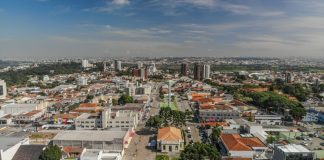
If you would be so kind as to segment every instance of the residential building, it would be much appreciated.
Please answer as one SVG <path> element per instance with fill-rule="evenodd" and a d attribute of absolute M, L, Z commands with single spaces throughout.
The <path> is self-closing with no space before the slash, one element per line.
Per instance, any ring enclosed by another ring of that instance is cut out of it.
<path fill-rule="evenodd" d="M 234 157 L 252 158 L 260 156 L 265 152 L 267 148 L 266 146 L 259 138 L 255 137 L 251 134 L 221 134 L 220 138 L 222 151 L 224 155 L 230 155 Z"/>
<path fill-rule="evenodd" d="M 202 64 L 196 63 L 194 65 L 194 80 L 203 80 L 204 70 L 204 66 Z"/>
<path fill-rule="evenodd" d="M 204 65 L 204 79 L 209 79 L 210 77 L 210 65 Z"/>
<path fill-rule="evenodd" d="M 290 144 L 286 145 L 276 145 L 274 148 L 274 152 L 273 159 L 276 160 L 314 160 L 315 158 L 315 153 L 311 151 L 308 150 L 308 149 L 301 145 L 293 144 Z"/>
<path fill-rule="evenodd" d="M 7 93 L 6 82 L 5 81 L 0 79 L 0 101 L 2 99 L 6 99 Z"/>
<path fill-rule="evenodd" d="M 116 71 L 121 71 L 122 69 L 122 65 L 121 61 L 117 60 L 115 60 L 114 63 L 114 67 Z"/>
<path fill-rule="evenodd" d="M 89 67 L 89 63 L 88 60 L 84 59 L 83 61 L 82 59 L 82 68 L 88 68 Z"/>
<path fill-rule="evenodd" d="M 181 75 L 186 76 L 188 76 L 189 71 L 189 67 L 187 63 L 183 63 L 182 65 L 181 63 Z"/>
<path fill-rule="evenodd" d="M 165 153 L 172 152 L 179 152 L 184 149 L 184 139 L 183 139 L 181 130 L 177 128 L 173 127 L 163 127 L 165 128 L 161 128 L 158 130 L 157 141 L 157 150 L 159 150 L 162 152 L 167 152 Z"/>

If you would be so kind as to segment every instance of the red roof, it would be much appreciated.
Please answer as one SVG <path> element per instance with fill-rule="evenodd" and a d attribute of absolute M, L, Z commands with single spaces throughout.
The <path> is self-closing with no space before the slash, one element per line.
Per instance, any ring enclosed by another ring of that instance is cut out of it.
<path fill-rule="evenodd" d="M 252 147 L 266 147 L 260 139 L 255 137 L 241 137 L 241 135 L 239 134 L 223 134 L 222 133 L 221 138 L 226 147 L 231 151 L 252 151 Z"/>

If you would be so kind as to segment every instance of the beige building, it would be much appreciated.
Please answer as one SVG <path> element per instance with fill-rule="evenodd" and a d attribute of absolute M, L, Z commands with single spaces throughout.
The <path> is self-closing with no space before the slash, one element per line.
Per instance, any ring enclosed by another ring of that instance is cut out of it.
<path fill-rule="evenodd" d="M 112 113 L 111 108 L 105 108 L 102 112 L 101 114 L 97 113 L 89 114 L 91 113 L 84 113 L 77 117 L 75 121 L 75 125 L 77 130 L 90 129 L 94 129 L 103 128 L 101 129 L 110 128 L 136 128 L 139 120 L 138 115 L 139 117 L 138 113 L 131 110 L 120 110 L 113 112 Z"/>
<path fill-rule="evenodd" d="M 162 152 L 179 152 L 184 149 L 184 140 L 182 136 L 181 130 L 177 128 L 173 127 L 165 127 L 158 130 L 157 143 L 157 150 L 159 150 Z"/>

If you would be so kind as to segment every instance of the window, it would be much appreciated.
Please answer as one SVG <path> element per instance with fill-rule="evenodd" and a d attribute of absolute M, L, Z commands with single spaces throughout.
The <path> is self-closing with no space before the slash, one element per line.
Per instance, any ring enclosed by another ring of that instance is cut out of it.
<path fill-rule="evenodd" d="M 129 121 L 126 121 L 126 123 L 129 123 Z"/>
<path fill-rule="evenodd" d="M 121 121 L 121 123 L 124 123 L 124 121 Z"/>
<path fill-rule="evenodd" d="M 172 146 L 169 146 L 169 151 L 172 152 Z"/>
<path fill-rule="evenodd" d="M 175 146 L 175 150 L 178 150 L 178 146 Z"/>
<path fill-rule="evenodd" d="M 167 149 L 166 148 L 165 144 L 164 146 L 163 144 L 163 150 Z"/>

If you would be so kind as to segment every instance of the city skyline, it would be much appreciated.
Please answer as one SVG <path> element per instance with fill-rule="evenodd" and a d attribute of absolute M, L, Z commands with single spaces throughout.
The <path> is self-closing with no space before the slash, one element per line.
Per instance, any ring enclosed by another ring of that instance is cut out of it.
<path fill-rule="evenodd" d="M 172 56 L 259 56 L 263 57 L 276 56 L 322 56 L 324 49 L 322 45 L 324 38 L 324 23 L 323 12 L 324 2 L 312 0 L 308 1 L 299 0 L 293 1 L 284 0 L 264 1 L 248 0 L 243 2 L 235 0 L 226 1 L 220 0 L 166 0 L 162 1 L 154 0 L 145 1 L 141 0 L 73 0 L 69 1 L 61 0 L 2 0 L 0 4 L 0 17 L 1 21 L 0 30 L 0 58 L 13 57 L 75 57 L 98 56 L 147 56 L 151 57 Z"/>

